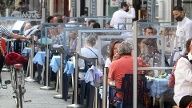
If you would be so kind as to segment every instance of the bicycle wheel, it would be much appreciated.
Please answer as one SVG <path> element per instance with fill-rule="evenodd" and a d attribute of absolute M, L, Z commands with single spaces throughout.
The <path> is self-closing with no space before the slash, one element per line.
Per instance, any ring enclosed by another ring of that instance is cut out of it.
<path fill-rule="evenodd" d="M 21 85 L 18 85 L 18 90 L 17 97 L 18 103 L 17 101 L 18 107 L 19 108 L 23 108 L 23 104 L 22 95 L 22 89 Z"/>
<path fill-rule="evenodd" d="M 12 69 L 11 73 L 10 71 L 11 77 L 11 84 L 14 92 L 16 92 L 17 86 L 17 73 L 15 69 Z"/>
<path fill-rule="evenodd" d="M 16 103 L 16 108 L 20 108 L 19 105 L 19 101 L 20 101 L 18 97 L 19 97 L 19 91 L 18 87 L 19 89 L 18 84 L 17 79 L 18 81 L 17 76 L 17 69 L 16 71 L 13 67 L 12 71 L 13 70 L 11 74 L 12 87 L 15 94 L 15 97 L 14 97 L 16 100 L 15 99 Z"/>

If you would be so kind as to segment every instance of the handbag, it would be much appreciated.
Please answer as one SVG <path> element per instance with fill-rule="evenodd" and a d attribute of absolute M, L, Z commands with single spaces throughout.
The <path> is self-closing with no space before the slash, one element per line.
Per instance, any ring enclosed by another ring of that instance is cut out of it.
<path fill-rule="evenodd" d="M 168 83 L 168 87 L 173 88 L 174 88 L 175 82 L 175 77 L 174 72 L 172 72 L 169 78 Z"/>

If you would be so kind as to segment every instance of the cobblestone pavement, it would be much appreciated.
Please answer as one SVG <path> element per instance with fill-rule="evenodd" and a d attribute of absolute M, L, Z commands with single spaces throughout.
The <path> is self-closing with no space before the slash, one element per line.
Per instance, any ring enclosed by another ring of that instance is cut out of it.
<path fill-rule="evenodd" d="M 71 104 L 71 100 L 70 98 L 67 102 L 62 99 L 56 99 L 52 97 L 58 93 L 54 90 L 42 90 L 39 88 L 43 86 L 41 85 L 36 82 L 26 82 L 25 84 L 26 92 L 24 98 L 25 101 L 31 100 L 31 102 L 24 102 L 24 108 L 66 108 L 67 105 Z M 16 108 L 15 99 L 12 97 L 14 96 L 13 91 L 11 85 L 8 85 L 7 89 L 0 89 L 0 108 Z M 2 72 L 2 79 L 5 80 L 10 79 L 10 76 L 9 72 Z"/>

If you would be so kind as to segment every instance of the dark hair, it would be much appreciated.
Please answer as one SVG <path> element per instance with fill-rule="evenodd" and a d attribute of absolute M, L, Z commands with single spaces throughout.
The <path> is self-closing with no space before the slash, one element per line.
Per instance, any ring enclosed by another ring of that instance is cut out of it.
<path fill-rule="evenodd" d="M 121 43 L 123 41 L 121 40 L 112 40 L 110 45 L 110 49 L 109 56 L 111 61 L 112 61 L 114 54 L 114 47 L 117 43 Z"/>
<path fill-rule="evenodd" d="M 181 99 L 179 103 L 179 108 L 186 108 L 192 101 L 192 96 L 188 95 L 184 96 L 181 98 Z"/>
<path fill-rule="evenodd" d="M 54 16 L 48 16 L 47 21 L 49 24 L 50 22 L 53 17 Z"/>
<path fill-rule="evenodd" d="M 184 9 L 180 6 L 175 6 L 173 9 L 173 11 L 177 10 L 178 11 L 184 11 Z"/>
<path fill-rule="evenodd" d="M 93 28 L 100 28 L 100 24 L 96 22 L 96 23 L 93 24 Z"/>
<path fill-rule="evenodd" d="M 22 5 L 24 5 L 24 3 L 25 2 L 21 1 L 19 3 L 20 7 Z"/>
<path fill-rule="evenodd" d="M 191 37 L 190 39 L 188 39 L 185 46 L 186 48 L 185 54 L 188 54 L 190 51 L 190 47 L 192 39 Z"/>
<path fill-rule="evenodd" d="M 88 25 L 90 25 L 92 23 L 96 23 L 96 21 L 91 19 L 91 20 L 88 21 Z"/>
<path fill-rule="evenodd" d="M 129 5 L 125 2 L 122 2 L 121 4 L 121 8 L 128 6 Z"/>
<path fill-rule="evenodd" d="M 59 18 L 58 21 L 58 23 L 63 23 L 63 19 Z"/>
<path fill-rule="evenodd" d="M 145 33 L 147 29 L 149 29 L 153 30 L 153 27 L 149 26 L 145 28 L 144 27 L 144 31 Z"/>

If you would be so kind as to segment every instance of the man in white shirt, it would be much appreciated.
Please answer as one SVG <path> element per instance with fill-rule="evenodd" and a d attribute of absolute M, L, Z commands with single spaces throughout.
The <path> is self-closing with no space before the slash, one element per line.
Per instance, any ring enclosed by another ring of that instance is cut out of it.
<path fill-rule="evenodd" d="M 183 55 L 185 50 L 185 46 L 184 46 L 186 41 L 190 38 L 192 37 L 192 22 L 189 18 L 188 19 L 185 15 L 184 9 L 182 7 L 178 6 L 176 6 L 175 8 L 174 6 L 172 13 L 173 11 L 173 16 L 174 18 L 177 22 L 178 23 L 176 32 L 176 36 L 175 47 L 177 51 L 182 51 L 182 54 L 181 52 L 179 56 L 179 54 L 176 55 L 178 56 L 175 56 L 173 61 L 177 61 L 177 60 L 180 56 L 181 54 L 182 56 Z"/>
<path fill-rule="evenodd" d="M 136 18 L 135 17 L 135 9 L 129 5 L 125 2 L 122 2 L 121 5 L 121 9 L 117 10 L 119 11 L 114 12 L 110 23 L 110 26 L 116 29 L 126 29 L 126 24 L 124 23 L 132 23 L 132 19 Z M 129 9 L 130 7 L 130 11 L 128 14 Z"/>

